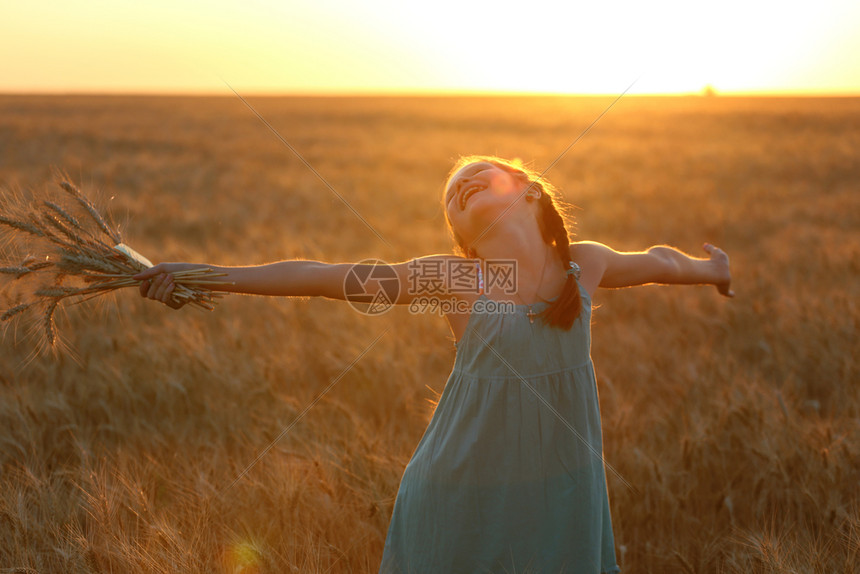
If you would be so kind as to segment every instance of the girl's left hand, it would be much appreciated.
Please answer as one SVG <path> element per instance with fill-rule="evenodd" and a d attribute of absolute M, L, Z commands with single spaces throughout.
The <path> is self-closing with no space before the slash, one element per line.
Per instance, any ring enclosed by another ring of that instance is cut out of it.
<path fill-rule="evenodd" d="M 735 293 L 731 288 L 731 275 L 728 256 L 723 250 L 709 243 L 705 243 L 702 248 L 710 255 L 710 261 L 713 266 L 715 274 L 715 279 L 714 283 L 717 288 L 719 293 L 728 297 L 734 297 Z"/>

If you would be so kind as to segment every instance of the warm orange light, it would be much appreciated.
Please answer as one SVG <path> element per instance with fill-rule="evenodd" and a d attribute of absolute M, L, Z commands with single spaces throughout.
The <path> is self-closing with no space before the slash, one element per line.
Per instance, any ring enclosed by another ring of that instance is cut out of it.
<path fill-rule="evenodd" d="M 785 2 L 733 0 L 708 4 L 666 0 L 652 2 L 570 3 L 543 0 L 513 5 L 440 0 L 429 4 L 384 0 L 287 3 L 270 0 L 242 3 L 215 0 L 202 4 L 155 0 L 145 3 L 65 3 L 36 0 L 7 5 L 0 31 L 0 91 L 60 91 L 227 92 L 223 79 L 245 92 L 339 93 L 372 92 L 531 92 L 619 94 L 635 78 L 640 78 L 631 93 L 699 93 L 709 84 L 719 93 L 758 92 L 783 93 L 860 92 L 860 37 L 853 32 L 860 26 L 860 3 L 837 0 L 822 0 L 799 9 Z"/>
<path fill-rule="evenodd" d="M 255 542 L 246 540 L 241 540 L 234 543 L 229 546 L 224 553 L 224 563 L 225 571 L 230 574 L 260 574 L 262 566 L 262 552 L 259 546 Z"/>

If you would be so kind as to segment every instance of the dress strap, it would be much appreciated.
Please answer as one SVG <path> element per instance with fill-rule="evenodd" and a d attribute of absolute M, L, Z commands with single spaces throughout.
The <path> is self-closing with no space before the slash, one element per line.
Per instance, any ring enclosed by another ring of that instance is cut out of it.
<path fill-rule="evenodd" d="M 478 290 L 479 294 L 483 294 L 485 285 L 484 284 L 484 277 L 483 279 L 481 260 L 476 260 L 476 265 L 478 280 Z"/>
<path fill-rule="evenodd" d="M 581 274 L 581 269 L 579 265 L 573 261 L 569 261 L 570 268 L 566 272 L 567 275 L 573 275 L 579 281 Z"/>

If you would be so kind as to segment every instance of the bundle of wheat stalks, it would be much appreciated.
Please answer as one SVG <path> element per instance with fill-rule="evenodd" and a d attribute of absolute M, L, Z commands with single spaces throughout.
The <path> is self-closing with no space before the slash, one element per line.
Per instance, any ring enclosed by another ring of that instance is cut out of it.
<path fill-rule="evenodd" d="M 4 190 L 0 210 L 0 230 L 5 232 L 1 246 L 5 247 L 0 276 L 8 279 L 9 285 L 3 285 L 6 300 L 13 304 L 0 315 L 1 322 L 25 315 L 33 318 L 37 329 L 43 333 L 48 348 L 56 348 L 57 336 L 54 315 L 59 307 L 68 302 L 79 302 L 126 287 L 135 287 L 141 283 L 132 276 L 152 265 L 148 260 L 124 244 L 117 229 L 109 225 L 89 199 L 62 175 L 58 174 L 59 191 L 33 193 L 31 198 Z M 173 296 L 176 300 L 210 310 L 221 293 L 212 291 L 210 287 L 223 283 L 216 278 L 223 276 L 207 268 L 173 274 L 176 286 Z M 15 257 L 16 264 L 9 261 L 10 255 Z"/>

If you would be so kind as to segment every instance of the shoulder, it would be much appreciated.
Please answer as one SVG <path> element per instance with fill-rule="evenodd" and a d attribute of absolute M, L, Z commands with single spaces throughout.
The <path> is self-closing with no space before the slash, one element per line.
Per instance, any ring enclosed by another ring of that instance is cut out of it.
<path fill-rule="evenodd" d="M 570 252 L 572 257 L 576 257 L 576 256 L 587 259 L 604 254 L 608 251 L 612 251 L 612 249 L 601 243 L 593 241 L 578 241 L 570 244 Z"/>
<path fill-rule="evenodd" d="M 581 241 L 570 244 L 570 258 L 582 267 L 589 267 L 605 265 L 607 260 L 618 253 L 610 247 L 601 243 L 592 241 Z"/>
<path fill-rule="evenodd" d="M 570 252 L 571 260 L 577 263 L 581 270 L 580 283 L 592 297 L 601 283 L 611 256 L 616 253 L 613 249 L 603 244 L 592 241 L 581 241 L 570 244 Z"/>

